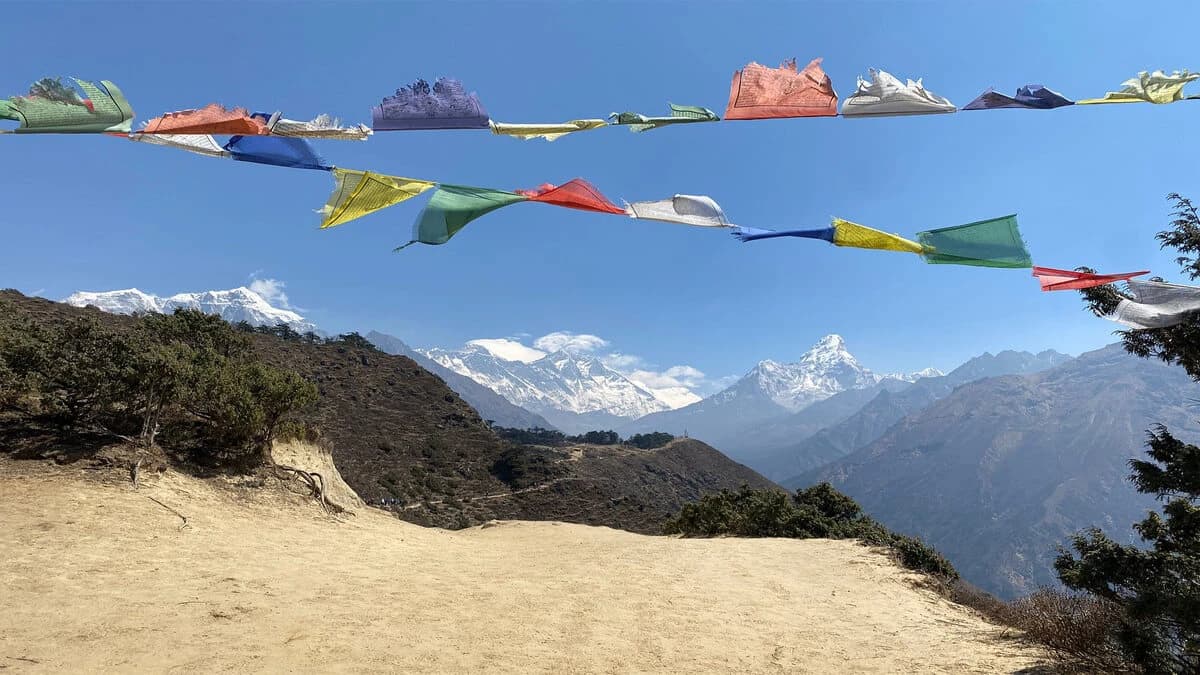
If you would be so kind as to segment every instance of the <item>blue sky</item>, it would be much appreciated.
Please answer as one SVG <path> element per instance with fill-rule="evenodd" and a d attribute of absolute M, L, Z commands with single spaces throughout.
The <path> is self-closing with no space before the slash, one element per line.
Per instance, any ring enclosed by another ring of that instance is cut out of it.
<path fill-rule="evenodd" d="M 106 137 L 6 137 L 0 147 L 9 168 L 0 187 L 0 285 L 59 299 L 74 291 L 136 287 L 161 294 L 245 285 L 252 275 L 282 281 L 291 300 L 328 331 L 381 329 L 418 346 L 457 346 L 470 339 L 568 332 L 595 335 L 649 367 L 692 366 L 715 378 L 744 372 L 760 359 L 793 360 L 824 333 L 839 332 L 864 365 L 880 371 L 950 368 L 985 350 L 1053 348 L 1075 354 L 1111 342 L 1114 324 L 1086 315 L 1074 293 L 1040 293 L 1028 271 L 927 265 L 911 255 L 835 248 L 821 242 L 789 239 L 740 244 L 724 233 L 521 203 L 477 220 L 447 245 L 391 249 L 406 240 L 424 197 L 325 232 L 315 214 L 333 185 L 328 174 L 209 159 Z M 539 122 L 604 116 L 613 111 L 664 112 L 668 101 L 724 110 L 731 74 L 752 59 L 770 65 L 820 56 L 842 98 L 870 66 L 915 79 L 961 106 L 990 86 L 1009 93 L 1025 83 L 1042 83 L 1072 98 L 1101 96 L 1141 70 L 1199 68 L 1193 41 L 1161 25 L 1194 26 L 1200 14 L 1194 3 L 1046 2 L 953 2 L 786 3 L 304 3 L 4 4 L 2 94 L 18 94 L 39 77 L 58 74 L 117 81 L 142 119 L 215 101 L 307 119 L 322 111 L 365 124 L 378 99 L 418 77 L 458 76 L 500 122 Z M 834 215 L 903 235 L 1015 212 L 1037 264 L 1070 268 L 1084 263 L 1108 272 L 1146 269 L 1178 281 L 1177 268 L 1151 238 L 1167 221 L 1166 192 L 1197 196 L 1193 141 L 1200 101 L 1166 106 L 1128 105 L 858 120 L 804 119 L 695 125 L 638 134 L 611 127 L 547 143 L 495 137 L 485 131 L 383 132 L 364 143 L 324 141 L 317 147 L 333 165 L 507 190 L 586 177 L 614 200 L 650 200 L 679 193 L 712 195 L 738 224 L 768 228 L 821 227 Z"/>

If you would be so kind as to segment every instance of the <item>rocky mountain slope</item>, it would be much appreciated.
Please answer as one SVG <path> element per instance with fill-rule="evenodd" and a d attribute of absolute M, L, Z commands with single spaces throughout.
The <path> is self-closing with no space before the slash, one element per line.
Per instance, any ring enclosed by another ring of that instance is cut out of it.
<path fill-rule="evenodd" d="M 594 357 L 561 350 L 528 361 L 514 360 L 498 355 L 483 342 L 474 342 L 456 350 L 433 349 L 422 351 L 423 355 L 447 369 L 469 378 L 498 393 L 512 403 L 543 415 L 565 431 L 573 433 L 598 428 L 596 424 L 627 418 L 631 419 L 671 408 L 671 404 L 657 396 L 653 391 L 634 382 Z"/>
<path fill-rule="evenodd" d="M 919 536 L 947 556 L 967 580 L 1008 598 L 1056 580 L 1051 564 L 1057 547 L 1078 529 L 1094 525 L 1125 541 L 1134 540 L 1130 525 L 1154 504 L 1126 481 L 1129 459 L 1144 454 L 1145 431 L 1156 423 L 1166 424 L 1177 436 L 1194 442 L 1200 435 L 1195 408 L 1200 389 L 1181 369 L 1127 355 L 1118 344 L 1084 355 L 1040 373 L 984 379 L 961 386 L 945 398 L 900 421 L 870 445 L 830 465 L 788 483 L 793 488 L 826 479 L 859 502 L 870 513 L 895 530 Z"/>
<path fill-rule="evenodd" d="M 763 444 L 759 453 L 745 460 L 775 480 L 785 480 L 845 456 L 871 443 L 898 421 L 921 410 L 949 394 L 958 386 L 984 378 L 1004 375 L 1038 372 L 1071 360 L 1069 356 L 1050 350 L 1036 353 L 1007 350 L 996 354 L 986 353 L 963 364 L 945 376 L 923 378 L 906 387 L 880 387 L 858 410 L 839 421 L 829 418 L 830 422 L 806 437 L 798 434 L 787 444 Z M 801 431 L 803 427 L 785 419 L 780 425 Z M 845 400 L 847 407 L 854 401 Z"/>
<path fill-rule="evenodd" d="M 767 360 L 762 362 L 730 387 L 697 403 L 675 410 L 648 415 L 617 428 L 625 435 L 659 430 L 703 439 L 742 461 L 762 452 L 764 442 L 786 443 L 834 422 L 828 415 L 850 414 L 859 400 L 854 396 L 846 396 L 839 400 L 844 405 L 831 407 L 820 414 L 797 418 L 794 425 L 781 426 L 790 415 L 804 415 L 804 411 L 815 403 L 829 399 L 842 392 L 869 391 L 883 383 L 885 387 L 901 387 L 924 376 L 941 373 L 931 369 L 908 375 L 879 375 L 862 366 L 848 350 L 842 336 L 828 334 L 806 352 L 797 362 L 788 364 Z M 764 431 L 766 426 L 774 426 L 772 431 Z"/>
<path fill-rule="evenodd" d="M 421 354 L 396 337 L 375 331 L 370 331 L 364 337 L 382 351 L 389 354 L 406 356 L 439 377 L 479 413 L 483 419 L 504 427 L 521 429 L 540 428 L 553 429 L 553 425 L 542 416 L 515 405 L 490 389 L 461 374 L 450 370 Z"/>
<path fill-rule="evenodd" d="M 699 443 L 684 443 L 657 450 L 612 449 L 549 459 L 523 475 L 527 478 L 545 475 L 547 480 L 532 485 L 511 474 L 513 446 L 497 437 L 477 412 L 440 379 L 409 358 L 338 342 L 315 344 L 263 334 L 248 334 L 259 357 L 268 364 L 292 370 L 318 386 L 319 402 L 301 415 L 302 421 L 318 430 L 321 441 L 331 448 L 333 461 L 345 480 L 364 499 L 376 504 L 388 499 L 397 516 L 418 523 L 461 528 L 501 516 L 532 520 L 556 519 L 651 531 L 683 500 L 708 491 L 745 484 L 770 485 L 769 481 Z M 131 327 L 132 318 L 28 297 L 14 291 L 0 291 L 0 311 L 39 323 L 65 321 L 85 316 L 115 327 Z M 555 490 L 556 498 L 514 500 L 516 491 L 542 485 Z M 618 497 L 628 498 L 627 507 L 612 503 Z M 563 503 L 572 505 L 571 512 L 563 512 Z"/>

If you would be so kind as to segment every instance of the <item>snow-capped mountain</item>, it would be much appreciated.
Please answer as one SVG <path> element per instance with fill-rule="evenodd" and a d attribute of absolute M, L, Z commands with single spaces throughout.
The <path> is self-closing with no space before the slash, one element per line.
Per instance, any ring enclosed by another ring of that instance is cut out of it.
<path fill-rule="evenodd" d="M 771 360 L 763 360 L 737 382 L 711 398 L 715 403 L 752 393 L 759 397 L 765 397 L 786 410 L 794 412 L 842 391 L 870 387 L 887 378 L 911 382 L 922 377 L 941 375 L 940 371 L 930 368 L 910 374 L 883 375 L 877 374 L 862 366 L 846 348 L 843 337 L 831 333 L 820 340 L 795 363 L 781 363 Z"/>
<path fill-rule="evenodd" d="M 65 303 L 80 307 L 92 305 L 106 312 L 122 314 L 145 313 L 149 312 L 170 313 L 179 308 L 195 309 L 210 314 L 214 314 L 232 323 L 244 321 L 256 326 L 286 324 L 299 332 L 317 331 L 317 327 L 292 310 L 272 306 L 266 299 L 248 288 L 241 287 L 229 290 L 182 293 L 164 298 L 133 289 L 102 292 L 77 292 L 64 299 Z"/>
<path fill-rule="evenodd" d="M 941 373 L 931 368 L 909 374 L 879 375 L 862 366 L 848 350 L 842 337 L 833 333 L 824 337 L 793 363 L 782 363 L 771 360 L 763 360 L 731 386 L 697 403 L 674 410 L 655 413 L 619 427 L 618 431 L 627 434 L 659 430 L 677 434 L 687 432 L 726 451 L 740 448 L 739 442 L 770 422 L 788 418 L 816 403 L 843 392 L 862 390 L 869 397 L 876 388 L 905 387 L 915 380 Z"/>
<path fill-rule="evenodd" d="M 597 358 L 576 354 L 561 350 L 537 358 L 535 354 L 516 354 L 506 351 L 499 353 L 487 340 L 470 342 L 460 350 L 431 349 L 422 351 L 424 355 L 443 366 L 490 388 L 515 404 L 536 412 L 604 413 L 618 417 L 634 418 L 674 407 L 647 387 L 640 385 L 605 365 Z M 535 360 L 512 360 L 518 358 L 531 358 Z"/>

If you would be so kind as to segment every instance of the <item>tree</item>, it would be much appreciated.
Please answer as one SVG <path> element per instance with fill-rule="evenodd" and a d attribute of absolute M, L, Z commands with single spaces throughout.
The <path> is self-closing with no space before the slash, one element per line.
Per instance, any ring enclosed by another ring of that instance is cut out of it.
<path fill-rule="evenodd" d="M 1181 442 L 1161 425 L 1148 433 L 1149 461 L 1131 459 L 1131 480 L 1138 491 L 1165 501 L 1161 514 L 1153 511 L 1133 527 L 1146 544 L 1142 547 L 1119 544 L 1095 527 L 1075 535 L 1070 541 L 1073 551 L 1061 550 L 1054 566 L 1066 586 L 1116 602 L 1123 611 L 1116 637 L 1129 658 L 1149 672 L 1200 672 L 1200 447 Z M 1119 331 L 1126 351 L 1141 357 L 1152 357 L 1183 367 L 1194 380 L 1200 381 L 1200 312 L 1179 325 L 1152 329 Z M 1193 281 L 1200 273 L 1200 216 L 1190 201 L 1176 194 L 1170 195 L 1175 207 L 1171 228 L 1156 235 L 1163 248 L 1170 247 L 1181 253 L 1177 261 Z M 1082 291 L 1088 309 L 1099 315 L 1111 313 L 1124 296 L 1110 285 Z"/>

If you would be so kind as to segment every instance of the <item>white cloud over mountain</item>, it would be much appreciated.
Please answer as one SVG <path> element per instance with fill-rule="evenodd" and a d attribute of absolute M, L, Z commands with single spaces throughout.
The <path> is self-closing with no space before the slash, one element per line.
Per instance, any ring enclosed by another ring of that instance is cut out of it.
<path fill-rule="evenodd" d="M 593 354 L 609 346 L 609 341 L 594 335 L 573 333 L 564 331 L 556 331 L 538 338 L 534 341 L 533 346 L 548 353 L 560 351 L 577 354 Z"/>
<path fill-rule="evenodd" d="M 468 345 L 480 346 L 497 358 L 524 363 L 531 363 L 546 356 L 546 352 L 531 348 L 515 340 L 503 338 L 486 338 L 467 341 Z"/>

